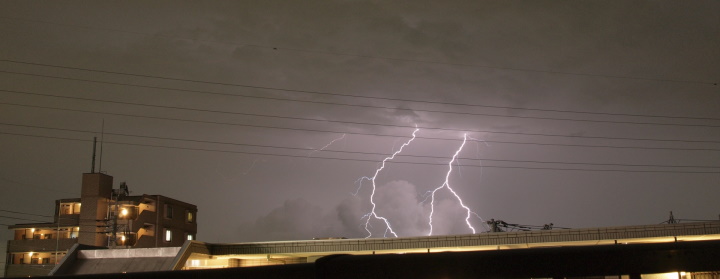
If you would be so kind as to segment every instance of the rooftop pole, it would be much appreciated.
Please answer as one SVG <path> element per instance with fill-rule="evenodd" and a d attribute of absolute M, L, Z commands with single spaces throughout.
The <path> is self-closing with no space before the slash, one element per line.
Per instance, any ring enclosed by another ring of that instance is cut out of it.
<path fill-rule="evenodd" d="M 91 173 L 95 173 L 95 165 L 96 151 L 97 141 L 97 137 L 94 137 L 93 143 L 93 147 L 92 160 Z"/>

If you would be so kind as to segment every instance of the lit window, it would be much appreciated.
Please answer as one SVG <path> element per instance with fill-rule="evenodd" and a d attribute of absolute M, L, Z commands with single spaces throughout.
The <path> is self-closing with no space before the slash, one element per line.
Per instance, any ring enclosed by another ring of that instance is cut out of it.
<path fill-rule="evenodd" d="M 191 211 L 187 211 L 187 222 L 189 223 L 193 223 L 194 221 L 194 213 Z"/>
<path fill-rule="evenodd" d="M 172 231 L 169 229 L 165 229 L 165 241 L 168 242 L 172 241 Z"/>
<path fill-rule="evenodd" d="M 194 238 L 192 234 L 188 234 L 187 236 L 187 240 L 194 240 Z"/>
<path fill-rule="evenodd" d="M 61 203 L 60 208 L 60 214 L 66 215 L 68 214 L 72 214 L 72 209 L 71 204 L 65 203 Z"/>
<path fill-rule="evenodd" d="M 79 203 L 61 203 L 60 206 L 60 213 L 58 213 L 62 215 L 75 214 L 79 214 L 80 212 L 80 208 L 81 204 Z"/>

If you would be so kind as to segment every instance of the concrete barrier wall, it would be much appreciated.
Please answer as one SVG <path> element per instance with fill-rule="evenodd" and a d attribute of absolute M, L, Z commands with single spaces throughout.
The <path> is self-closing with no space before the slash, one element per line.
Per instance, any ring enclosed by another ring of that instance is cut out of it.
<path fill-rule="evenodd" d="M 244 243 L 234 244 L 208 244 L 211 254 L 216 255 L 243 254 L 264 254 L 287 253 L 319 252 L 370 251 L 400 249 L 424 249 L 447 248 L 466 246 L 492 246 L 546 243 L 615 240 L 628 240 L 644 238 L 679 237 L 710 235 L 720 235 L 720 222 L 694 223 L 598 228 L 549 230 L 518 232 L 485 233 L 469 235 L 463 235 L 423 237 L 364 239 L 313 240 L 303 241 L 271 242 Z"/>

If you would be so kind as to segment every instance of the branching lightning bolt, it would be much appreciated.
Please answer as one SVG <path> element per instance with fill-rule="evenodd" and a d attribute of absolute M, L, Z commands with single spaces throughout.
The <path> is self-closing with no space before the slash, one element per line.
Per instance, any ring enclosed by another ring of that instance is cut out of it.
<path fill-rule="evenodd" d="M 476 147 L 476 159 L 480 159 L 480 151 L 479 142 L 482 142 L 486 147 L 490 147 L 490 145 L 483 139 L 479 139 L 468 136 L 467 138 L 473 141 L 475 141 Z M 488 230 L 486 231 L 490 231 L 490 227 L 487 224 L 483 218 L 473 211 L 472 214 L 476 216 L 481 222 L 481 224 Z M 479 177 L 478 181 L 482 179 L 483 175 L 482 160 L 479 161 L 481 167 L 479 169 Z"/>
<path fill-rule="evenodd" d="M 355 184 L 358 184 L 358 187 L 354 193 L 351 193 L 351 195 L 356 196 L 359 192 L 362 186 L 362 181 L 365 180 L 371 181 L 372 179 L 372 178 L 365 176 L 364 176 L 355 181 Z"/>
<path fill-rule="evenodd" d="M 467 215 L 465 219 L 466 223 L 471 230 L 473 234 L 477 232 L 470 222 L 471 215 L 478 215 L 471 211 L 470 208 L 465 205 L 460 197 L 452 188 L 449 183 L 450 175 L 453 169 L 452 165 L 454 161 L 456 161 L 459 154 L 462 150 L 464 146 L 467 141 L 467 134 L 465 134 L 464 139 L 461 145 L 458 149 L 454 154 L 451 161 L 448 164 L 449 169 L 446 175 L 445 180 L 443 184 L 432 191 L 431 198 L 431 211 L 429 217 L 429 222 L 430 230 L 428 235 L 432 235 L 433 229 L 432 221 L 433 223 L 434 205 L 435 195 L 437 191 L 443 188 L 447 188 L 457 199 L 462 207 L 467 211 Z"/>
<path fill-rule="evenodd" d="M 470 139 L 474 141 L 475 141 L 476 147 L 476 159 L 479 159 L 480 157 L 480 153 L 479 142 L 480 142 L 484 143 L 488 148 L 489 146 L 489 144 L 484 140 L 478 139 L 471 137 L 467 137 Z M 479 180 L 481 180 L 483 175 L 482 160 L 480 160 L 479 163 L 480 166 L 479 171 Z"/>
<path fill-rule="evenodd" d="M 378 175 L 384 168 L 385 164 L 388 160 L 392 160 L 398 154 L 402 152 L 403 148 L 409 145 L 416 137 L 416 133 L 420 130 L 416 127 L 412 134 L 412 138 L 400 146 L 400 148 L 390 156 L 385 158 L 382 162 L 380 166 L 375 172 L 374 176 L 368 178 L 364 177 L 359 180 L 361 184 L 363 179 L 370 179 L 372 186 L 372 191 L 370 197 L 370 203 L 372 204 L 372 208 L 370 212 L 363 217 L 367 217 L 365 225 L 365 229 L 369 234 L 366 238 L 372 237 L 372 233 L 369 228 L 370 226 L 370 221 L 372 218 L 376 219 L 381 220 L 385 223 L 386 229 L 384 234 L 386 237 L 388 232 L 392 234 L 393 236 L 398 237 L 398 236 L 392 228 L 387 218 L 380 216 L 375 212 L 376 206 L 374 201 L 374 197 L 376 190 L 376 179 Z"/>
<path fill-rule="evenodd" d="M 342 134 L 342 136 L 338 138 L 334 139 L 327 144 L 321 148 L 317 149 L 313 149 L 308 155 L 309 156 L 316 152 L 324 150 L 334 143 L 345 138 L 346 134 Z"/>
<path fill-rule="evenodd" d="M 488 142 L 482 139 L 479 139 L 471 137 L 468 136 L 467 138 L 473 141 L 475 141 L 476 145 L 477 152 L 476 153 L 476 158 L 479 158 L 480 149 L 479 146 L 479 142 L 482 142 L 486 147 L 490 147 L 491 146 L 487 143 Z"/>

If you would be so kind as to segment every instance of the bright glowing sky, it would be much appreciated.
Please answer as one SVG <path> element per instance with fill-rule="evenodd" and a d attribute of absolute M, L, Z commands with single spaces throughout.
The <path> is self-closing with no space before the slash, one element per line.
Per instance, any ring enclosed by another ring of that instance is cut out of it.
<path fill-rule="evenodd" d="M 81 173 L 90 171 L 92 140 L 105 127 L 102 170 L 128 184 L 132 194 L 161 194 L 198 205 L 198 241 L 219 242 L 305 239 L 328 236 L 366 237 L 363 216 L 370 210 L 368 181 L 354 197 L 359 177 L 374 175 L 379 163 L 409 139 L 416 124 L 420 129 L 414 142 L 384 168 L 377 177 L 376 210 L 390 221 L 399 236 L 425 235 L 429 230 L 427 192 L 443 184 L 453 152 L 462 144 L 463 134 L 486 142 L 468 141 L 449 180 L 466 205 L 484 219 L 494 218 L 517 224 L 586 227 L 654 224 L 666 220 L 670 210 L 680 219 L 717 219 L 720 212 L 720 85 L 720 21 L 718 1 L 413 1 L 412 5 L 374 1 L 126 1 L 0 1 L 0 197 L 0 209 L 51 215 L 55 199 L 79 197 Z M 435 234 L 468 234 L 464 211 L 448 191 L 438 191 L 433 226 Z M 371 221 L 373 236 L 382 236 L 384 227 Z M 471 219 L 477 229 L 485 231 L 479 219 Z M 22 221 L 0 218 L 1 223 L 12 224 Z"/>

